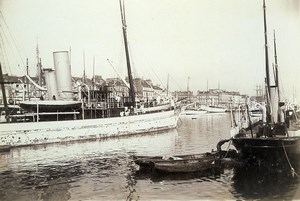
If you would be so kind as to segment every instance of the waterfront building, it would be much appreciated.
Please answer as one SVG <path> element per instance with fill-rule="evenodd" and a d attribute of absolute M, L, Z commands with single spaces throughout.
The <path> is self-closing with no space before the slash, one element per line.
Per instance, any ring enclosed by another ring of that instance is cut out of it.
<path fill-rule="evenodd" d="M 238 92 L 233 91 L 229 91 L 218 89 L 210 89 L 207 91 L 197 91 L 197 98 L 198 102 L 202 105 L 211 105 L 224 106 L 229 107 L 229 104 L 232 104 L 232 107 L 236 107 L 241 104 L 245 104 L 247 96 L 248 95 L 243 95 Z"/>

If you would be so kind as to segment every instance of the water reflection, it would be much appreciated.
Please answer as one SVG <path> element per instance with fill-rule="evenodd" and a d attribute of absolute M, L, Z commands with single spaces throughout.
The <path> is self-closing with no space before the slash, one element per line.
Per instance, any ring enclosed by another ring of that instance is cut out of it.
<path fill-rule="evenodd" d="M 220 189 L 213 193 L 213 186 L 219 186 L 220 181 L 224 190 L 226 189 L 230 192 L 234 199 L 240 200 L 241 199 L 251 200 L 255 199 L 274 200 L 294 200 L 300 198 L 300 192 L 299 185 L 300 179 L 298 175 L 292 173 L 291 168 L 287 162 L 280 164 L 282 165 L 273 166 L 268 166 L 268 164 L 263 164 L 256 166 L 243 163 L 234 163 L 230 166 L 226 165 L 226 166 L 221 165 L 202 172 L 186 173 L 164 173 L 153 170 L 145 169 L 139 169 L 139 168 L 132 172 L 133 177 L 136 181 L 135 184 L 137 184 L 141 181 L 145 181 L 150 180 L 151 185 L 155 185 L 156 187 L 167 184 L 172 183 L 173 187 L 173 191 L 179 190 L 185 184 L 190 184 L 195 189 L 199 188 L 199 186 L 195 185 L 195 182 L 204 184 L 210 183 L 209 190 L 213 194 L 212 198 L 231 199 L 227 193 L 220 195 Z M 295 171 L 299 173 L 299 165 L 294 164 Z M 194 195 L 192 194 L 186 197 L 189 198 Z M 228 185 L 225 189 L 224 185 Z M 211 196 L 207 197 L 203 197 L 206 199 Z"/>
<path fill-rule="evenodd" d="M 290 166 L 286 163 L 282 163 L 282 166 L 269 166 L 266 164 L 258 166 L 252 166 L 246 165 L 235 167 L 233 177 L 233 183 L 232 185 L 234 190 L 233 194 L 238 198 L 251 199 L 256 199 L 263 198 L 269 200 L 274 200 L 293 199 L 296 191 L 299 185 L 299 178 L 292 174 Z M 299 164 L 296 168 L 297 172 L 299 169 Z"/>
<path fill-rule="evenodd" d="M 215 167 L 210 169 L 202 171 L 193 172 L 181 173 L 165 173 L 156 171 L 152 171 L 148 169 L 140 169 L 138 170 L 133 172 L 134 177 L 136 180 L 140 180 L 151 179 L 151 181 L 156 182 L 166 181 L 171 180 L 187 180 L 196 179 L 215 178 L 219 178 L 222 173 L 224 173 L 224 168 L 220 167 Z"/>
<path fill-rule="evenodd" d="M 0 200 L 113 200 L 200 200 L 223 200 L 252 199 L 300 199 L 300 190 L 297 194 L 300 179 L 291 177 L 291 171 L 278 168 L 281 166 L 271 167 L 258 167 L 254 168 L 246 166 L 222 166 L 202 172 L 183 174 L 164 174 L 153 172 L 142 172 L 131 160 L 131 155 L 172 155 L 201 153 L 216 149 L 216 143 L 221 139 L 229 138 L 230 121 L 229 114 L 223 115 L 205 115 L 199 116 L 194 119 L 187 117 L 181 117 L 182 125 L 178 129 L 167 132 L 110 139 L 51 145 L 26 147 L 13 149 L 7 153 L 0 153 Z M 293 164 L 296 172 L 300 172 L 298 167 Z"/>

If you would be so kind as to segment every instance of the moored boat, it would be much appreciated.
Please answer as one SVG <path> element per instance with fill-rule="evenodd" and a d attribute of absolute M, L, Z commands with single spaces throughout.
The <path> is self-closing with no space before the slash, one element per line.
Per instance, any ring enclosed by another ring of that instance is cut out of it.
<path fill-rule="evenodd" d="M 199 109 L 195 110 L 187 109 L 183 112 L 182 113 L 182 114 L 187 115 L 200 115 L 208 113 L 207 112 L 207 111 Z"/>
<path fill-rule="evenodd" d="M 135 99 L 135 92 L 133 83 L 127 42 L 126 23 L 124 11 L 124 5 L 120 2 L 120 6 L 127 67 L 129 82 L 129 99 L 123 106 L 117 107 L 113 107 L 121 102 L 101 102 L 106 96 L 108 92 L 103 93 L 93 89 L 92 93 L 98 97 L 94 105 L 90 103 L 91 92 L 88 90 L 84 97 L 78 98 L 79 91 L 74 92 L 72 86 L 69 56 L 67 51 L 61 51 L 53 53 L 55 69 L 47 70 L 46 80 L 48 100 L 44 100 L 43 95 L 39 101 L 37 97 L 33 100 L 23 101 L 19 105 L 22 110 L 15 114 L 11 114 L 7 103 L 4 102 L 4 110 L 0 113 L 6 117 L 1 119 L 8 121 L 0 125 L 0 149 L 6 150 L 11 147 L 62 142 L 113 137 L 143 133 L 156 132 L 169 129 L 177 128 L 178 114 L 174 105 L 170 104 L 150 108 L 143 112 L 136 112 L 141 109 L 137 107 Z M 1 90 L 3 94 L 3 100 L 6 100 L 4 82 L 2 76 L 2 69 L 0 64 L 1 74 Z M 14 122 L 10 121 L 16 119 Z"/>
<path fill-rule="evenodd" d="M 154 168 L 159 171 L 169 173 L 191 172 L 202 171 L 212 168 L 215 166 L 215 162 L 217 158 L 213 156 L 206 156 L 206 157 L 195 159 L 184 159 L 186 160 L 178 159 L 165 161 L 155 162 L 154 164 Z"/>
<path fill-rule="evenodd" d="M 210 113 L 225 113 L 227 109 L 223 107 L 211 105 L 210 106 L 206 106 L 201 109 L 208 111 L 206 112 Z"/>
<path fill-rule="evenodd" d="M 172 161 L 175 160 L 196 160 L 207 157 L 209 158 L 213 157 L 215 158 L 219 157 L 218 153 L 217 152 L 213 152 L 211 153 L 207 152 L 207 153 L 196 154 L 184 155 L 166 156 L 133 156 L 133 159 L 134 163 L 138 165 L 142 168 L 154 168 L 155 164 L 155 163 Z"/>
<path fill-rule="evenodd" d="M 195 103 L 191 103 L 187 105 L 182 108 L 183 112 L 182 110 L 181 114 L 186 115 L 199 115 L 206 114 L 207 112 L 207 111 L 201 108 L 197 102 L 193 102 Z"/>
<path fill-rule="evenodd" d="M 222 150 L 196 154 L 183 155 L 167 156 L 133 156 L 133 160 L 135 164 L 136 164 L 142 169 L 155 170 L 163 172 L 173 173 L 186 172 L 191 172 L 202 171 L 222 165 L 230 164 L 229 160 L 233 159 L 232 163 L 236 159 L 237 155 L 236 150 L 229 149 L 231 150 L 223 151 Z"/>
<path fill-rule="evenodd" d="M 232 141 L 233 144 L 240 154 L 243 159 L 260 163 L 265 162 L 278 163 L 278 161 L 284 161 L 290 163 L 290 159 L 299 156 L 300 152 L 300 130 L 289 130 L 289 122 L 291 118 L 286 110 L 286 104 L 280 101 L 279 92 L 277 61 L 276 49 L 275 34 L 274 35 L 275 62 L 274 83 L 272 86 L 270 82 L 268 55 L 267 33 L 266 18 L 266 11 L 265 0 L 263 1 L 264 15 L 264 31 L 265 37 L 266 83 L 266 103 L 261 104 L 261 109 L 262 117 L 260 121 L 252 125 L 250 120 L 249 128 L 243 129 L 239 128 L 237 133 L 233 136 Z"/>

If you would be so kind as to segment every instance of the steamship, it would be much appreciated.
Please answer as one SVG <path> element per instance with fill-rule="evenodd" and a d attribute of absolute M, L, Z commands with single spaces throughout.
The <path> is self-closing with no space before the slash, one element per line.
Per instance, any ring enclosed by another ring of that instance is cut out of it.
<path fill-rule="evenodd" d="M 89 92 L 90 97 L 84 96 L 84 92 L 75 92 L 72 83 L 71 71 L 69 63 L 69 58 L 68 51 L 53 52 L 54 62 L 54 69 L 44 71 L 47 90 L 45 97 L 22 101 L 19 104 L 18 113 L 12 111 L 17 109 L 11 109 L 3 110 L 1 118 L 8 122 L 1 123 L 0 128 L 0 149 L 10 147 L 61 142 L 91 139 L 97 139 L 142 133 L 155 132 L 169 129 L 173 129 L 177 127 L 178 114 L 176 114 L 174 104 L 169 103 L 162 106 L 157 106 L 147 110 L 140 107 L 129 100 L 123 101 L 104 101 L 99 99 L 100 95 L 105 96 L 110 92 L 106 89 Z M 99 96 L 92 101 L 87 99 L 92 98 L 91 94 Z M 63 75 L 63 79 L 59 76 Z M 81 86 L 77 86 L 80 90 Z"/>
<path fill-rule="evenodd" d="M 151 108 L 145 108 L 137 103 L 133 82 L 127 42 L 126 22 L 124 11 L 124 4 L 120 1 L 120 7 L 122 19 L 122 25 L 129 84 L 129 96 L 118 100 L 109 97 L 109 91 L 105 86 L 101 90 L 93 88 L 92 90 L 84 83 L 74 82 L 71 73 L 70 57 L 68 51 L 53 52 L 54 68 L 42 69 L 44 74 L 46 84 L 45 88 L 34 82 L 33 83 L 39 92 L 41 96 L 22 101 L 18 105 L 18 109 L 12 108 L 7 102 L 5 91 L 5 82 L 3 78 L 2 68 L 0 63 L 0 80 L 4 106 L 1 112 L 1 120 L 6 121 L 0 125 L 0 150 L 21 146 L 54 143 L 92 139 L 98 139 L 143 133 L 149 133 L 176 128 L 179 114 L 176 109 L 175 103 L 170 99 L 168 103 L 161 104 Z M 27 75 L 27 79 L 31 81 L 33 80 Z"/>

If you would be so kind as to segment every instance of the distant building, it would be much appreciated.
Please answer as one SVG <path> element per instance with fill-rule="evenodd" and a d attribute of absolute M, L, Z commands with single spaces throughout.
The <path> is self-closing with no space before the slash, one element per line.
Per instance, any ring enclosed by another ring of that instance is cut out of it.
<path fill-rule="evenodd" d="M 198 102 L 202 105 L 210 105 L 229 106 L 229 104 L 232 104 L 233 107 L 237 106 L 239 104 L 245 104 L 247 96 L 246 95 L 242 95 L 238 92 L 221 90 L 219 89 L 210 89 L 207 91 L 197 91 L 197 98 Z"/>
<path fill-rule="evenodd" d="M 108 78 L 105 80 L 100 76 L 95 76 L 94 78 L 80 77 L 72 77 L 72 91 L 74 94 L 74 100 L 83 100 L 87 103 L 86 107 L 92 107 L 92 105 L 107 100 L 110 105 L 115 102 L 120 103 L 129 103 L 130 101 L 128 83 L 125 84 L 122 79 L 118 78 Z M 27 100 L 31 98 L 41 98 L 42 95 L 45 100 L 49 98 L 46 92 L 42 92 L 37 90 L 32 83 L 28 83 L 26 76 L 20 77 L 14 76 L 10 76 L 6 74 L 4 77 L 4 82 L 11 82 L 11 84 L 6 84 L 6 88 L 7 100 L 13 101 L 14 104 L 18 104 L 20 101 Z M 160 86 L 154 85 L 150 79 L 145 80 L 140 78 L 133 79 L 135 93 L 138 101 L 145 102 L 154 102 L 159 103 L 162 98 L 168 94 Z M 0 94 L 0 104 L 3 104 L 2 91 Z M 31 77 L 32 80 L 37 83 L 39 79 L 36 77 Z"/>
<path fill-rule="evenodd" d="M 107 78 L 106 81 L 106 85 L 108 86 L 108 90 L 111 91 L 112 94 L 110 95 L 113 97 L 129 97 L 129 90 L 125 83 L 119 78 Z"/>
<path fill-rule="evenodd" d="M 185 103 L 193 102 L 195 98 L 193 95 L 193 92 L 191 91 L 175 91 L 174 94 L 176 100 Z"/>

